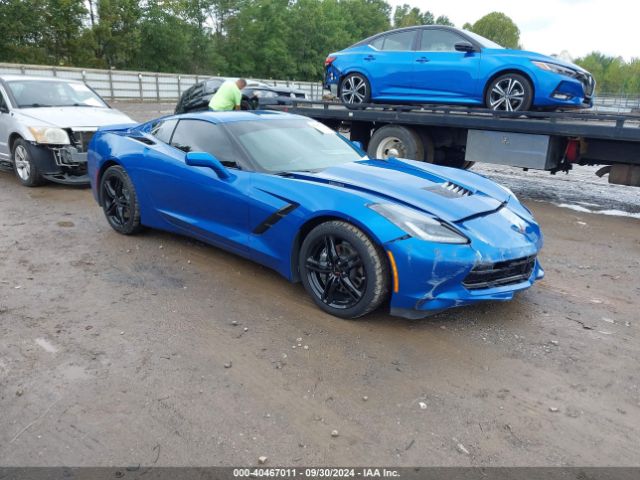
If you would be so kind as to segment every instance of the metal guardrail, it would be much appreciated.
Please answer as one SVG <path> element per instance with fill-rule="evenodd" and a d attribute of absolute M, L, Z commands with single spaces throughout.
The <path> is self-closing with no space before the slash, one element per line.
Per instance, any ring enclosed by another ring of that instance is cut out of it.
<path fill-rule="evenodd" d="M 85 82 L 103 97 L 110 100 L 138 101 L 147 102 L 175 102 L 186 89 L 198 82 L 215 75 L 168 74 L 170 73 L 142 72 L 116 70 L 84 69 L 80 68 L 0 63 L 0 74 L 9 74 L 64 78 L 78 80 Z M 275 86 L 286 86 L 304 91 L 310 99 L 322 99 L 322 86 L 320 82 L 308 82 L 266 79 L 251 79 Z"/>
<path fill-rule="evenodd" d="M 11 74 L 66 78 L 84 81 L 106 99 L 115 100 L 153 102 L 175 102 L 186 89 L 198 82 L 215 75 L 201 75 L 92 69 L 53 66 L 0 63 L 0 74 Z M 637 113 L 640 109 L 640 97 L 623 95 L 599 94 L 595 100 L 594 110 L 609 113 Z M 310 100 L 317 101 L 323 99 L 323 88 L 321 82 L 309 82 L 288 80 L 252 79 L 274 86 L 285 86 L 298 89 L 306 93 Z"/>

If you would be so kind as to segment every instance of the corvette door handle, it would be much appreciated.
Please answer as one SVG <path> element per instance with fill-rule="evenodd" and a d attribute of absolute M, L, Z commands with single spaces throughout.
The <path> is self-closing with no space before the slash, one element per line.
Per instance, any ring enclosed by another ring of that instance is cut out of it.
<path fill-rule="evenodd" d="M 424 63 L 429 62 L 429 59 L 425 57 L 421 57 L 417 59 L 416 62 L 420 63 Z"/>
<path fill-rule="evenodd" d="M 366 57 L 364 57 L 364 60 L 367 61 L 371 61 L 375 60 L 375 57 L 373 55 L 369 55 Z"/>

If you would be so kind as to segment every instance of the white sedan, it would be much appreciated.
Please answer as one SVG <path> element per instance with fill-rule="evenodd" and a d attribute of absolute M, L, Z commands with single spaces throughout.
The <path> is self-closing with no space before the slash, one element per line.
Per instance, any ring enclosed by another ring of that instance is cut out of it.
<path fill-rule="evenodd" d="M 64 79 L 15 75 L 1 75 L 0 80 L 0 166 L 13 170 L 22 184 L 31 187 L 40 185 L 47 181 L 70 184 L 88 184 L 86 156 L 88 145 L 95 131 L 100 127 L 114 124 L 133 123 L 132 119 L 117 110 L 110 108 L 100 96 L 83 82 Z"/>

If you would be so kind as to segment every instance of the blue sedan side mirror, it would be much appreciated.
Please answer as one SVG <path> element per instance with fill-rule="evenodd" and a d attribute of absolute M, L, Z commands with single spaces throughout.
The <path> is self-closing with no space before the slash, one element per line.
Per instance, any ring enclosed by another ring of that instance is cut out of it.
<path fill-rule="evenodd" d="M 215 171 L 220 179 L 226 179 L 232 176 L 227 169 L 219 160 L 209 153 L 203 152 L 187 152 L 185 159 L 185 163 L 190 166 L 201 167 L 208 167 Z"/>

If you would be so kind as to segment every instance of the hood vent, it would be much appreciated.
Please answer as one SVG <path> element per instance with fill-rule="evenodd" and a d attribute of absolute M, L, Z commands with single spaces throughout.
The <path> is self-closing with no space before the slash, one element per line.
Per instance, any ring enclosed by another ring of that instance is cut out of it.
<path fill-rule="evenodd" d="M 424 190 L 440 195 L 447 198 L 458 198 L 462 197 L 471 196 L 473 192 L 461 186 L 449 181 L 447 182 L 424 188 Z"/>

